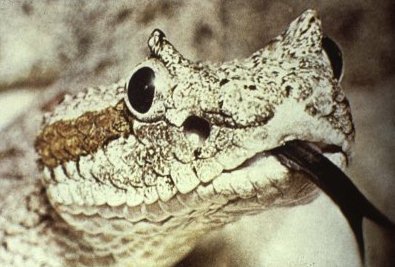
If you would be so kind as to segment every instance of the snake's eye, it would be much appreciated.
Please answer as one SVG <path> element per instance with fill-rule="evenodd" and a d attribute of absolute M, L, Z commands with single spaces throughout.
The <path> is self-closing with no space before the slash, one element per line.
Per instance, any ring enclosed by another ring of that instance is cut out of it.
<path fill-rule="evenodd" d="M 337 44 L 330 38 L 326 36 L 322 40 L 322 46 L 328 57 L 330 61 L 332 68 L 334 76 L 334 77 L 340 81 L 343 71 L 343 62 L 341 50 Z"/>
<path fill-rule="evenodd" d="M 154 97 L 155 89 L 154 80 L 155 82 L 155 73 L 151 68 L 147 67 L 142 67 L 135 72 L 132 76 L 129 81 L 127 92 L 127 100 L 130 104 L 133 109 L 140 113 L 144 113 L 148 112 L 152 105 Z"/>
<path fill-rule="evenodd" d="M 167 68 L 160 62 L 156 59 L 148 59 L 137 66 L 131 72 L 129 80 L 123 89 L 124 99 L 124 104 L 125 104 L 129 114 L 135 119 L 146 122 L 151 121 L 155 121 L 165 116 L 167 100 L 171 105 L 171 101 L 170 91 L 172 87 L 171 79 Z"/>

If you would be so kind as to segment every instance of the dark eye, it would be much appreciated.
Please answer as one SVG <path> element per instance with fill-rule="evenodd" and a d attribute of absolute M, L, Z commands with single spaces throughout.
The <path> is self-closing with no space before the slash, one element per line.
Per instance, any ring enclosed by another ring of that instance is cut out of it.
<path fill-rule="evenodd" d="M 128 94 L 128 100 L 133 109 L 140 113 L 146 113 L 151 107 L 153 102 L 155 90 L 154 79 L 155 81 L 155 73 L 151 68 L 147 67 L 143 67 L 136 71 L 132 76 L 129 82 L 127 94 Z"/>
<path fill-rule="evenodd" d="M 331 63 L 335 79 L 339 79 L 341 77 L 343 69 L 343 63 L 342 54 L 340 49 L 336 43 L 333 40 L 326 36 L 322 40 L 322 46 L 325 51 L 327 54 Z"/>

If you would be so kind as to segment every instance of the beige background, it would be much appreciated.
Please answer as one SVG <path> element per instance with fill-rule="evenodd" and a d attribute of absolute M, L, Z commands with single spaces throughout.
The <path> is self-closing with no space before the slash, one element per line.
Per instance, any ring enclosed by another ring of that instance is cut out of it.
<path fill-rule="evenodd" d="M 359 187 L 373 203 L 395 221 L 395 161 L 393 157 L 395 125 L 394 111 L 395 89 L 395 33 L 395 4 L 391 1 L 242 1 L 84 1 L 22 1 L 0 0 L 0 122 L 4 127 L 31 105 L 40 101 L 37 96 L 44 90 L 62 90 L 77 91 L 86 86 L 109 84 L 124 76 L 147 55 L 146 38 L 154 28 L 162 29 L 174 45 L 186 56 L 195 60 L 219 61 L 248 56 L 278 34 L 296 17 L 307 8 L 317 9 L 321 15 L 324 31 L 342 47 L 345 65 L 343 85 L 352 105 L 357 133 L 354 159 L 348 173 Z M 335 206 L 323 195 L 310 205 L 291 209 L 273 210 L 252 218 L 246 218 L 220 232 L 207 237 L 189 259 L 179 266 L 359 266 L 352 234 L 345 220 Z M 369 222 L 365 222 L 368 266 L 392 266 L 395 261 L 393 238 Z"/>

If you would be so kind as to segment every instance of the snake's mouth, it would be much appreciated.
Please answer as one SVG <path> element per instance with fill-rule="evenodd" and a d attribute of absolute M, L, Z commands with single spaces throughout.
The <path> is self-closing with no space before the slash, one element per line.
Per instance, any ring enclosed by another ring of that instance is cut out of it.
<path fill-rule="evenodd" d="M 246 168 L 253 167 L 257 164 L 259 164 L 260 160 L 269 156 L 274 156 L 279 159 L 281 163 L 287 167 L 288 169 L 301 171 L 302 168 L 286 157 L 281 154 L 280 151 L 287 150 L 287 142 L 284 146 L 280 146 L 270 150 L 261 152 L 256 154 L 252 157 L 244 162 L 233 170 L 240 170 Z M 310 146 L 313 149 L 322 155 L 324 155 L 334 161 L 337 166 L 341 168 L 348 165 L 348 159 L 347 155 L 340 146 L 331 144 L 327 144 L 322 142 L 308 142 L 296 140 L 294 142 L 304 142 Z M 340 165 L 346 165 L 344 166 L 338 166 Z"/>
<path fill-rule="evenodd" d="M 349 223 L 353 231 L 359 246 L 359 248 L 362 258 L 364 254 L 363 245 L 362 218 L 366 217 L 383 226 L 394 229 L 395 225 L 383 214 L 376 208 L 369 201 L 358 189 L 352 182 L 352 181 L 343 171 L 324 155 L 328 153 L 344 153 L 339 146 L 312 143 L 299 140 L 293 140 L 285 144 L 270 151 L 269 153 L 274 156 L 284 165 L 290 169 L 304 172 L 310 180 L 320 188 L 337 204 Z"/>

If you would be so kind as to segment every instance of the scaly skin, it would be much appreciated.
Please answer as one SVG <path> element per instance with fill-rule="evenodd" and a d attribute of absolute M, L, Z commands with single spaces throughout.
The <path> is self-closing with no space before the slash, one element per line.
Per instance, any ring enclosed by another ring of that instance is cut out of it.
<path fill-rule="evenodd" d="M 0 264 L 4 266 L 83 266 L 172 266 L 188 253 L 202 235 L 248 214 L 254 214 L 273 207 L 299 205 L 313 200 L 317 195 L 316 187 L 310 183 L 302 172 L 291 171 L 270 154 L 270 150 L 294 139 L 334 145 L 342 148 L 342 152 L 325 154 L 339 166 L 344 168 L 355 135 L 348 103 L 332 70 L 330 62 L 321 45 L 322 34 L 320 21 L 314 11 L 308 10 L 290 24 L 289 28 L 267 46 L 245 59 L 219 64 L 194 63 L 183 57 L 158 29 L 153 32 L 147 42 L 151 53 L 147 60 L 138 65 L 127 79 L 107 87 L 91 88 L 75 96 L 67 96 L 52 112 L 45 114 L 43 126 L 35 142 L 41 172 L 41 180 L 23 179 L 9 185 L 11 192 L 18 192 L 19 202 L 2 195 L 1 230 Z M 15 211 L 22 212 L 21 218 L 13 216 Z"/>

